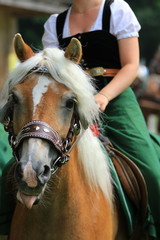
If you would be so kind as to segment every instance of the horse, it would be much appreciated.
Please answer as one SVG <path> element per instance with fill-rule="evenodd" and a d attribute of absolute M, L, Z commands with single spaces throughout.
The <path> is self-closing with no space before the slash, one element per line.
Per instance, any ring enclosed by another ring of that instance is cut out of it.
<path fill-rule="evenodd" d="M 114 192 L 114 183 L 111 173 L 111 168 L 109 164 L 107 155 L 98 137 L 94 135 L 89 126 L 100 120 L 99 111 L 94 99 L 96 91 L 92 80 L 89 75 L 82 70 L 79 64 L 82 55 L 82 51 L 80 43 L 77 39 L 73 38 L 65 51 L 55 48 L 56 49 L 47 48 L 35 54 L 29 46 L 25 43 L 20 34 L 16 34 L 14 40 L 15 51 L 21 63 L 16 68 L 11 74 L 4 86 L 0 101 L 0 121 L 4 123 L 6 129 L 9 133 L 10 142 L 16 162 L 13 167 L 12 172 L 14 174 L 17 202 L 13 216 L 11 227 L 8 240 L 58 240 L 86 240 L 90 239 L 95 240 L 108 240 L 129 239 L 124 219 L 119 211 Z"/>

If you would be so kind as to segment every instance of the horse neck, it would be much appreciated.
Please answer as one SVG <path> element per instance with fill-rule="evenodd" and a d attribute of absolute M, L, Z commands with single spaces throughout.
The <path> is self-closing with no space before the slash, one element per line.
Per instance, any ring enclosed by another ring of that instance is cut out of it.
<path fill-rule="evenodd" d="M 80 239 L 83 240 L 90 239 L 95 240 L 99 239 L 104 240 L 113 240 L 116 231 L 115 227 L 116 225 L 115 216 L 113 216 L 106 200 L 100 189 L 93 190 L 88 183 L 82 168 L 78 160 L 77 151 L 76 146 L 72 151 L 70 161 L 58 171 L 56 175 L 53 175 L 41 204 L 34 207 L 30 210 L 26 209 L 22 204 L 18 204 L 15 211 L 12 224 L 10 236 L 9 240 L 33 240 L 37 239 L 50 240 L 71 240 L 69 239 L 76 240 Z M 18 228 L 18 233 L 14 230 Z"/>
<path fill-rule="evenodd" d="M 60 170 L 58 174 L 59 183 L 57 188 L 53 195 L 52 204 L 50 205 L 50 209 L 51 215 L 53 219 L 50 221 L 54 222 L 54 226 L 56 234 L 56 239 L 73 239 L 71 240 L 77 239 L 78 236 L 81 236 L 81 240 L 92 239 L 113 239 L 109 237 L 112 235 L 112 215 L 108 204 L 105 198 L 100 189 L 93 190 L 87 181 L 86 177 L 83 171 L 83 169 L 78 160 L 77 151 L 75 147 L 71 154 L 70 161 L 64 166 Z M 63 223 L 63 227 L 61 229 L 58 225 Z M 106 238 L 106 230 L 108 235 L 108 238 Z M 73 228 L 74 230 L 74 234 L 75 238 L 73 236 Z"/>

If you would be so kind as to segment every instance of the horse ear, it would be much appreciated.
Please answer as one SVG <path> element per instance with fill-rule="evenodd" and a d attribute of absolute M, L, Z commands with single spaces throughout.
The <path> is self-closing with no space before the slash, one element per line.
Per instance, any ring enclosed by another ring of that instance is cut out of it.
<path fill-rule="evenodd" d="M 73 61 L 73 62 L 78 64 L 80 61 L 82 57 L 82 48 L 81 44 L 79 40 L 75 38 L 72 38 L 70 42 L 65 51 L 65 57 L 70 60 Z"/>
<path fill-rule="evenodd" d="M 21 34 L 17 33 L 14 38 L 14 46 L 16 54 L 18 58 L 21 62 L 23 62 L 31 57 L 35 55 L 35 54 L 32 50 L 23 40 Z"/>

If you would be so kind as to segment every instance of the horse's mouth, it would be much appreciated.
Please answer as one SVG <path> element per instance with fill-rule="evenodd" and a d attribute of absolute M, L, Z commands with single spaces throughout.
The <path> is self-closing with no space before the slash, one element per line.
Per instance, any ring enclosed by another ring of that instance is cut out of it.
<path fill-rule="evenodd" d="M 37 204 L 39 201 L 40 200 L 39 195 L 29 195 L 20 191 L 18 191 L 17 194 L 17 200 L 24 205 L 29 209 L 31 209 L 33 205 Z"/>

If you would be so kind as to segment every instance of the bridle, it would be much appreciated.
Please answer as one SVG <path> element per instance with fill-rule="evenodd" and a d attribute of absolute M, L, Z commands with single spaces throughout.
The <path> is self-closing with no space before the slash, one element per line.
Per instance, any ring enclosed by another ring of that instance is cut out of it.
<path fill-rule="evenodd" d="M 71 123 L 68 133 L 65 139 L 62 140 L 62 139 L 58 133 L 58 132 L 54 130 L 51 126 L 46 123 L 42 121 L 36 120 L 31 121 L 24 125 L 18 133 L 16 136 L 13 129 L 13 107 L 12 107 L 10 108 L 9 108 L 7 116 L 5 117 L 4 126 L 5 130 L 9 133 L 9 142 L 12 148 L 13 154 L 13 155 L 18 163 L 19 161 L 18 150 L 20 145 L 23 141 L 24 140 L 30 138 L 36 138 L 43 139 L 47 141 L 52 145 L 55 147 L 58 152 L 58 157 L 54 160 L 52 164 L 51 169 L 52 174 L 54 174 L 58 169 L 59 168 L 67 162 L 69 161 L 70 157 L 70 153 L 73 148 L 79 140 L 82 134 L 82 129 L 78 113 L 76 110 L 76 107 L 74 107 Z M 31 71 L 29 73 L 33 72 L 44 73 L 49 73 L 46 67 L 37 68 L 39 67 L 35 68 Z M 73 142 L 73 137 L 78 135 L 77 139 Z"/>
<path fill-rule="evenodd" d="M 14 134 L 13 127 L 11 129 L 12 122 L 9 122 L 4 124 L 5 130 L 9 132 L 9 142 L 12 148 L 13 154 L 17 162 L 19 162 L 18 150 L 20 145 L 23 141 L 24 139 L 33 138 L 45 139 L 46 140 L 58 150 L 58 156 L 54 161 L 52 164 L 51 169 L 52 174 L 54 174 L 58 169 L 60 167 L 65 164 L 69 160 L 71 151 L 76 144 L 82 134 L 81 131 L 81 127 L 80 122 L 75 119 L 75 117 L 72 117 L 71 125 L 67 135 L 66 138 L 62 140 L 59 134 L 50 126 L 46 123 L 38 120 L 34 120 L 30 122 L 29 122 L 23 126 L 17 135 Z M 72 143 L 73 137 L 78 135 L 80 135 L 79 136 L 74 143 Z"/>

